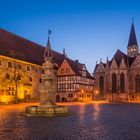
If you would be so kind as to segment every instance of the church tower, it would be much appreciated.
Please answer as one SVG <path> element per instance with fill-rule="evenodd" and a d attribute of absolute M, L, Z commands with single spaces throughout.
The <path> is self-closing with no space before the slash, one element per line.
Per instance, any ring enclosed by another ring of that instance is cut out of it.
<path fill-rule="evenodd" d="M 130 34 L 127 48 L 127 52 L 128 56 L 133 57 L 137 56 L 138 53 L 138 51 L 139 53 L 137 40 L 135 32 L 134 24 L 132 21 L 132 24 Z"/>

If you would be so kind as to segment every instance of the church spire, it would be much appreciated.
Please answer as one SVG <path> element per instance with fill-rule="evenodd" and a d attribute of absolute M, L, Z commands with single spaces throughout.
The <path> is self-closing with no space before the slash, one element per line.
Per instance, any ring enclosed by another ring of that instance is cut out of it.
<path fill-rule="evenodd" d="M 128 46 L 138 45 L 137 42 L 137 38 L 136 37 L 134 25 L 133 20 L 132 22 L 131 29 L 128 43 Z"/>
<path fill-rule="evenodd" d="M 132 20 L 132 23 L 130 33 L 128 44 L 127 48 L 127 52 L 130 57 L 134 57 L 137 56 L 138 52 L 138 45 L 136 36 L 135 31 L 134 24 Z"/>

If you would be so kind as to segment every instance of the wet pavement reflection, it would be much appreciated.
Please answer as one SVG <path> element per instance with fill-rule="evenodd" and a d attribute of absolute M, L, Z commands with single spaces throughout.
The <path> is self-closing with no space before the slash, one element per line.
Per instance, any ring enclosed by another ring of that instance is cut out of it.
<path fill-rule="evenodd" d="M 43 117 L 26 117 L 21 114 L 25 108 L 28 104 L 9 105 L 3 106 L 5 105 L 0 105 L 0 140 L 140 140 L 140 104 L 133 104 L 128 103 L 124 104 L 118 103 L 111 103 L 113 104 L 104 103 L 100 104 L 96 103 L 94 104 L 76 104 L 68 105 L 70 109 L 73 113 L 71 116 L 47 118 Z"/>

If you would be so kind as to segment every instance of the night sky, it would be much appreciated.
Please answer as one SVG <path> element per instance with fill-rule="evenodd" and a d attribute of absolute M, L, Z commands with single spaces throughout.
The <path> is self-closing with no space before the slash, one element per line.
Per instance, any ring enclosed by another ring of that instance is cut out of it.
<path fill-rule="evenodd" d="M 60 53 L 65 48 L 68 57 L 74 59 L 79 59 L 80 63 L 85 63 L 90 72 L 93 72 L 95 65 L 96 61 L 100 62 L 99 61 L 101 57 L 105 63 L 107 55 L 110 60 L 118 48 L 119 49 L 126 53 L 130 29 L 132 22 L 132 18 L 134 18 L 134 22 L 138 43 L 140 43 L 140 0 L 0 0 L 0 27 L 16 34 L 45 46 L 47 42 L 48 29 L 52 30 L 51 40 L 52 48 Z"/>

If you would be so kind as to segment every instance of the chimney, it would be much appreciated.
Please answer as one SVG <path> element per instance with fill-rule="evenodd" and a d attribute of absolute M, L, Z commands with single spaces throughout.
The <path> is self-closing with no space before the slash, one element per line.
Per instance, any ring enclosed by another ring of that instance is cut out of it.
<path fill-rule="evenodd" d="M 76 63 L 79 63 L 79 60 L 75 60 Z"/>

